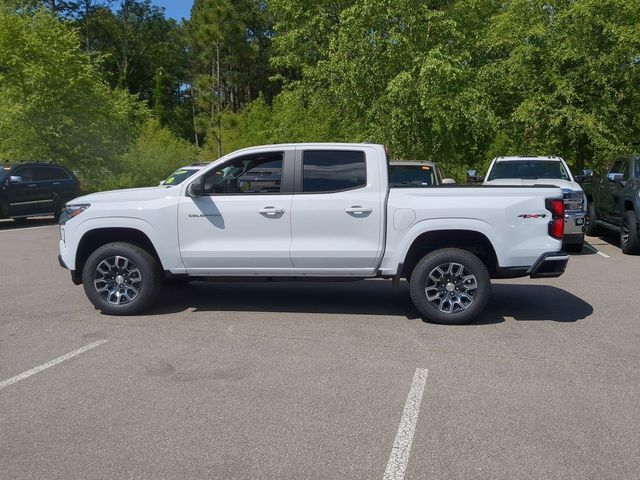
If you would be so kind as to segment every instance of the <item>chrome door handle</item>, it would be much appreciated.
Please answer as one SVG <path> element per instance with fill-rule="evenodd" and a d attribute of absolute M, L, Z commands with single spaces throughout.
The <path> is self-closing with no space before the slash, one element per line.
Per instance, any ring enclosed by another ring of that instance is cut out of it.
<path fill-rule="evenodd" d="M 285 213 L 285 209 L 278 209 L 274 207 L 265 207 L 259 210 L 260 214 L 271 217 L 274 217 L 282 215 Z"/>
<path fill-rule="evenodd" d="M 346 207 L 345 212 L 351 215 L 358 216 L 364 216 L 364 215 L 372 213 L 373 210 L 371 208 L 360 206 L 353 206 L 348 208 L 347 209 Z"/>
<path fill-rule="evenodd" d="M 38 185 L 36 184 L 32 184 L 28 185 L 28 187 L 35 187 Z"/>

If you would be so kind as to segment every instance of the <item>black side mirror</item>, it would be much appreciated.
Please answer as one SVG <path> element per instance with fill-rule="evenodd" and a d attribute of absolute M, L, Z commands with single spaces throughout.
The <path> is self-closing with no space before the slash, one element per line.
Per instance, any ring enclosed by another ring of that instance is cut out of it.
<path fill-rule="evenodd" d="M 187 188 L 186 195 L 192 198 L 202 196 L 204 193 L 204 177 L 202 177 L 197 180 L 191 183 Z"/>

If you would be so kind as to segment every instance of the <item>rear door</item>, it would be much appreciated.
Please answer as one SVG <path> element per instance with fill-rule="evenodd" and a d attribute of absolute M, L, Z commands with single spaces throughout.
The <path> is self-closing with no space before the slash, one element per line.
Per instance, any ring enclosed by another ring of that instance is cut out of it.
<path fill-rule="evenodd" d="M 386 159 L 378 158 L 378 151 L 367 146 L 357 147 L 340 146 L 333 148 L 299 148 L 296 157 L 296 192 L 293 199 L 291 219 L 292 238 L 291 245 L 291 257 L 294 267 L 302 273 L 324 275 L 339 274 L 369 275 L 375 271 L 382 247 L 383 217 L 386 190 L 381 183 L 380 166 Z"/>

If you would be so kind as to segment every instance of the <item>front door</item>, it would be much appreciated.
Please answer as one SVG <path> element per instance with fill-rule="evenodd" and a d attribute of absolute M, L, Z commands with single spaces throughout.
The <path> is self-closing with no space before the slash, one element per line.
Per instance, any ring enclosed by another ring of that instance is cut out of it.
<path fill-rule="evenodd" d="M 605 177 L 602 179 L 601 188 L 601 214 L 603 219 L 616 225 L 620 223 L 622 213 L 621 211 L 624 192 L 624 188 L 622 183 L 618 181 L 612 181 Z M 611 174 L 615 173 L 625 175 L 626 180 L 628 169 L 627 159 L 619 159 L 614 162 L 608 173 Z"/>
<path fill-rule="evenodd" d="M 363 146 L 359 147 L 338 147 L 334 149 L 303 149 L 297 154 L 296 183 L 296 194 L 293 201 L 291 222 L 292 230 L 291 257 L 296 270 L 309 275 L 324 275 L 339 274 L 370 275 L 375 271 L 382 246 L 384 199 L 386 193 L 381 185 L 381 166 L 387 160 L 377 158 L 377 150 Z"/>
<path fill-rule="evenodd" d="M 293 150 L 275 150 L 254 154 L 238 156 L 216 166 L 195 178 L 194 182 L 203 182 L 203 195 L 195 197 L 183 196 L 179 204 L 178 217 L 178 230 L 181 254 L 188 273 L 194 275 L 250 275 L 256 273 L 285 273 L 293 269 L 289 253 L 291 239 L 291 212 L 293 176 Z"/>

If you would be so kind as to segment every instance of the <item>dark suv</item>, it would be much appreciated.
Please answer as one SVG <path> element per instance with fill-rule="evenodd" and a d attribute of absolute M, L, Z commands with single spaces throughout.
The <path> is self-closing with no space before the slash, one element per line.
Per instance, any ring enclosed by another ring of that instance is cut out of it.
<path fill-rule="evenodd" d="M 594 176 L 592 171 L 586 170 L 578 181 L 582 181 L 588 204 L 588 216 L 585 231 L 588 235 L 598 235 L 602 228 L 619 232 L 622 251 L 626 254 L 640 254 L 640 155 L 635 154 L 619 157 L 609 167 L 607 175 L 599 178 Z"/>
<path fill-rule="evenodd" d="M 22 220 L 32 216 L 53 215 L 58 218 L 66 202 L 78 196 L 80 188 L 78 179 L 67 169 L 61 166 L 45 163 L 0 163 L 0 218 L 13 218 L 17 220 Z"/>

